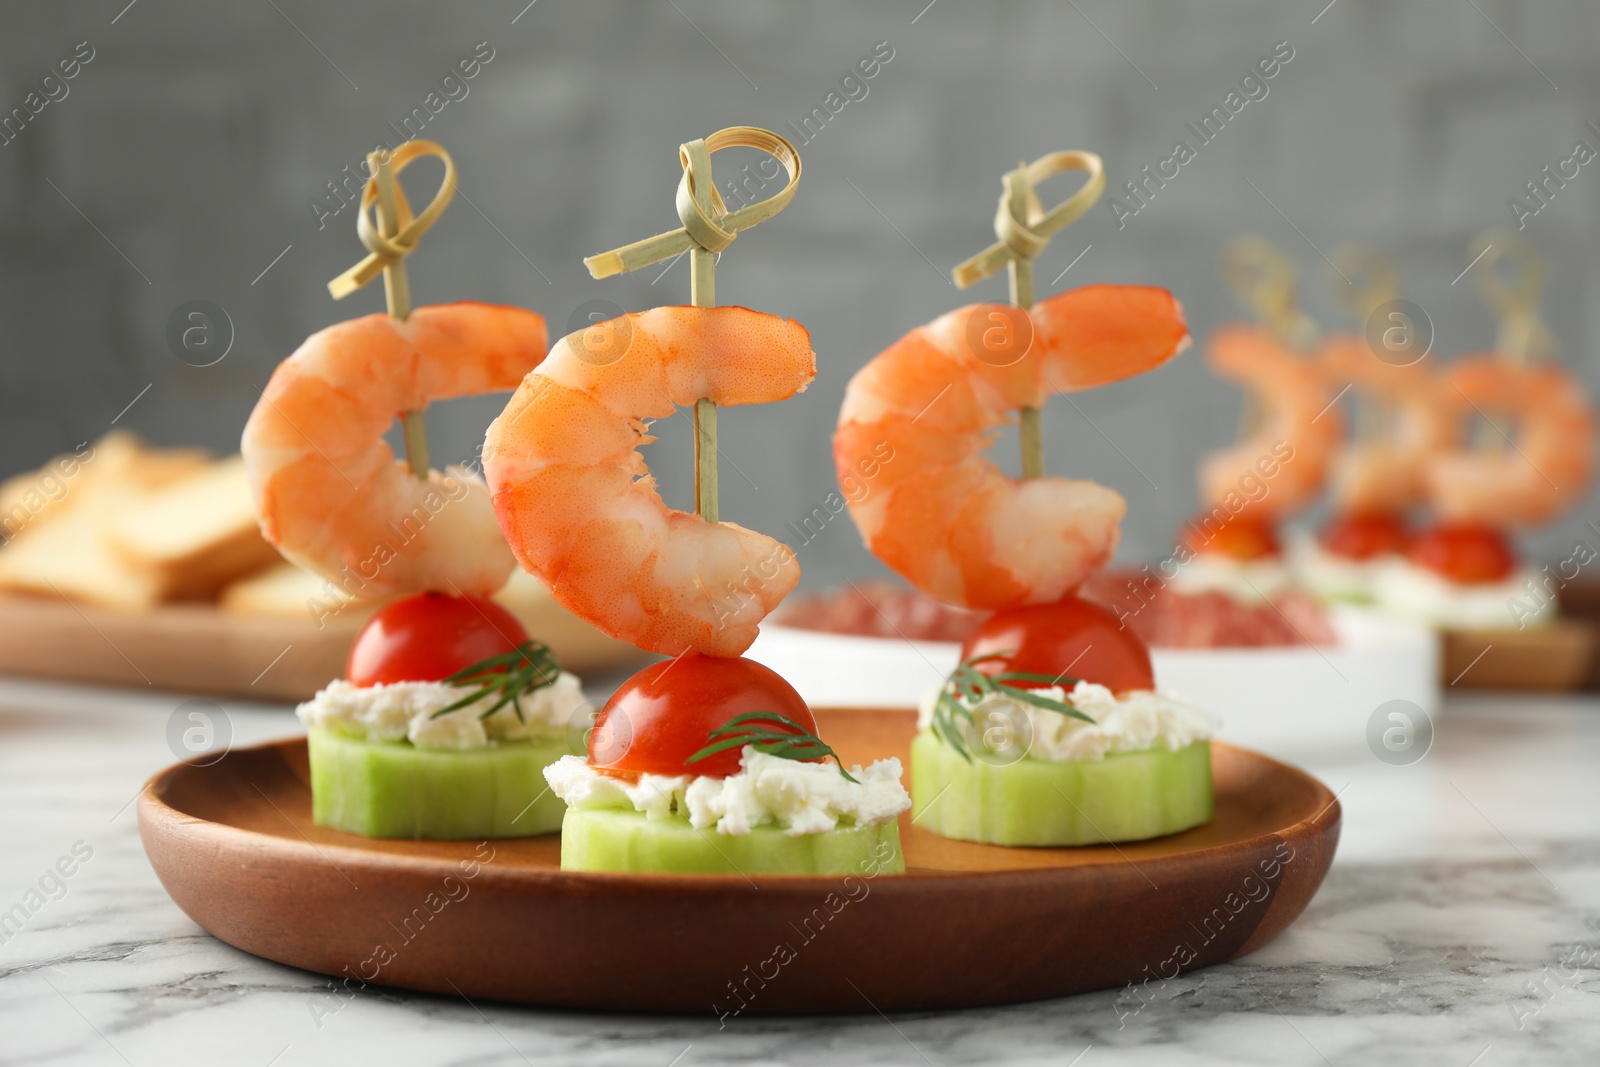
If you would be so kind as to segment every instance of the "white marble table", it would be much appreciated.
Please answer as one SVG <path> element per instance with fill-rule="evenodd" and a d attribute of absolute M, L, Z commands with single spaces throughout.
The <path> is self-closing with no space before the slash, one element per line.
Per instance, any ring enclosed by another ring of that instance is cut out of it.
<path fill-rule="evenodd" d="M 686 1067 L 709 1063 L 1077 1063 L 1352 1065 L 1427 1063 L 1459 1067 L 1600 1062 L 1600 701 L 1473 696 L 1453 699 L 1441 716 L 1433 750 L 1412 767 L 1391 767 L 1370 756 L 1316 768 L 1346 805 L 1344 837 L 1332 873 L 1304 917 L 1279 940 L 1248 959 L 1176 979 L 1140 1011 L 1130 994 L 1109 991 L 1042 1003 L 960 1012 L 785 1019 L 739 1018 L 720 1031 L 716 1019 L 545 1011 L 371 988 L 328 1017 L 326 979 L 248 956 L 203 934 L 166 896 L 143 856 L 130 803 L 144 779 L 172 760 L 166 730 L 182 697 L 4 681 L 0 693 L 0 917 L 9 909 L 13 925 L 0 931 L 0 1063 L 213 1064 L 537 1064 L 578 1062 Z M 292 733 L 298 725 L 284 708 L 227 704 L 236 745 Z"/>

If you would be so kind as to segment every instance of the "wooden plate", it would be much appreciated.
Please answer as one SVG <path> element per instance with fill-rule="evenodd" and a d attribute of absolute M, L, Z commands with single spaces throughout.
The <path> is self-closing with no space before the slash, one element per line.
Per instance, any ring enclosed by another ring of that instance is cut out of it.
<path fill-rule="evenodd" d="M 1302 772 L 1249 751 L 1215 743 L 1216 817 L 1205 827 L 1152 842 L 1077 849 L 1008 849 L 946 840 L 901 820 L 908 874 L 836 878 L 576 874 L 558 870 L 559 837 L 468 843 L 371 841 L 313 825 L 304 740 L 299 738 L 233 752 L 212 766 L 174 765 L 152 779 L 138 802 L 142 840 L 158 876 L 178 905 L 208 932 L 248 952 L 345 980 L 545 1005 L 639 1011 L 786 1013 L 924 1009 L 1018 1002 L 1171 977 L 1253 951 L 1280 933 L 1307 905 L 1332 861 L 1342 819 L 1330 790 Z M 916 720 L 909 710 L 822 709 L 822 732 L 849 762 L 906 753 Z"/>
<path fill-rule="evenodd" d="M 290 617 L 232 615 L 209 603 L 165 604 L 145 612 L 125 613 L 53 599 L 0 595 L 0 673 L 132 687 L 154 686 L 162 689 L 264 700 L 305 700 L 333 678 L 342 677 L 351 642 L 375 607 L 352 607 L 319 626 L 303 613 Z M 634 662 L 642 656 L 634 646 L 604 636 L 547 597 L 515 606 L 528 631 L 550 645 L 566 667 L 579 673 Z"/>

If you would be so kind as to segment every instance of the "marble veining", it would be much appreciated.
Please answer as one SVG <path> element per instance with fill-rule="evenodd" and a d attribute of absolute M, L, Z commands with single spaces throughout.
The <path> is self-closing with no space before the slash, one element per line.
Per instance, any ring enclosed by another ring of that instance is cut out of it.
<path fill-rule="evenodd" d="M 730 1063 L 953 1064 L 1189 1064 L 1353 1065 L 1427 1063 L 1476 1067 L 1600 1062 L 1600 747 L 1600 699 L 1454 698 L 1439 718 L 1435 749 L 1418 764 L 1397 769 L 1370 757 L 1312 767 L 1341 795 L 1346 820 L 1340 853 L 1324 887 L 1300 921 L 1278 940 L 1245 960 L 1134 989 L 1111 990 L 1054 1001 L 966 1011 L 789 1018 L 679 1017 L 541 1010 L 375 988 L 348 995 L 324 978 L 247 956 L 200 932 L 168 899 L 143 856 L 129 800 L 146 777 L 173 759 L 166 740 L 169 715 L 183 698 L 4 681 L 0 696 L 0 911 L 31 899 L 41 903 L 18 929 L 0 929 L 0 1063 L 202 1064 L 641 1064 L 669 1067 Z M 245 744 L 298 730 L 286 708 L 225 703 L 234 743 Z M 76 846 L 93 854 L 58 881 L 40 882 Z"/>

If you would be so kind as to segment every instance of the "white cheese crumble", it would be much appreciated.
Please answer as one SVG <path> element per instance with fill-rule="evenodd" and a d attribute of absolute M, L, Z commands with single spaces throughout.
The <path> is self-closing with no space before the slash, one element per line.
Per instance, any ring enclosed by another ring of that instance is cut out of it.
<path fill-rule="evenodd" d="M 1098 760 L 1110 754 L 1164 749 L 1175 751 L 1212 736 L 1220 723 L 1213 715 L 1177 697 L 1154 690 L 1137 690 L 1116 694 L 1104 686 L 1080 681 L 1069 691 L 1060 685 L 1031 691 L 1041 697 L 1069 704 L 1092 719 L 1093 723 L 996 693 L 968 707 L 982 710 L 978 717 L 976 737 L 993 750 L 1047 762 Z M 928 730 L 940 688 L 927 693 L 920 708 L 919 727 Z"/>
<path fill-rule="evenodd" d="M 1444 629 L 1469 630 L 1510 630 L 1551 624 L 1557 613 L 1554 598 L 1548 597 L 1542 603 L 1527 594 L 1527 584 L 1531 579 L 1536 587 L 1543 576 L 1535 569 L 1523 566 L 1501 581 L 1465 584 L 1453 582 L 1432 570 L 1398 559 L 1379 571 L 1375 584 L 1379 603 L 1388 610 Z M 1521 607 L 1513 609 L 1513 601 Z"/>
<path fill-rule="evenodd" d="M 828 832 L 844 818 L 857 826 L 887 824 L 911 806 L 911 799 L 900 781 L 902 767 L 894 757 L 849 769 L 858 782 L 846 780 L 834 763 L 799 762 L 765 754 L 748 745 L 742 751 L 740 772 L 727 777 L 640 774 L 636 781 L 596 771 L 581 756 L 566 756 L 543 770 L 553 792 L 571 807 L 631 809 L 643 813 L 652 820 L 684 815 L 695 829 L 714 827 L 720 834 L 743 835 L 760 825 L 774 825 L 790 836 Z"/>
<path fill-rule="evenodd" d="M 1288 567 L 1279 557 L 1268 557 L 1242 561 L 1218 552 L 1201 552 L 1182 565 L 1171 580 L 1170 585 L 1179 592 L 1190 594 L 1221 592 L 1242 603 L 1261 604 L 1290 587 L 1292 582 Z"/>
<path fill-rule="evenodd" d="M 509 703 L 484 720 L 479 717 L 499 697 L 492 693 L 465 707 L 435 718 L 435 714 L 472 692 L 470 687 L 459 687 L 439 682 L 403 682 L 362 687 L 337 679 L 295 710 L 306 726 L 373 741 L 394 742 L 405 740 L 422 749 L 461 750 L 484 748 L 501 741 L 543 740 L 564 736 L 574 715 L 587 704 L 578 677 L 564 671 L 553 683 L 520 696 L 523 721 Z"/>

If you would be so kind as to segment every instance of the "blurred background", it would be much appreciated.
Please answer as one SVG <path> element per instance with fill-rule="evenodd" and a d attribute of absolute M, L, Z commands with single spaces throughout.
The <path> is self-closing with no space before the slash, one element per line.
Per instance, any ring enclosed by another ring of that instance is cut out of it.
<path fill-rule="evenodd" d="M 628 310 L 688 301 L 687 262 L 594 282 L 581 258 L 674 227 L 679 142 L 737 123 L 766 126 L 796 141 L 806 169 L 794 204 L 726 250 L 717 277 L 718 299 L 798 319 L 811 330 L 820 370 L 812 389 L 784 405 L 723 414 L 722 516 L 781 536 L 836 488 L 828 439 L 850 374 L 909 329 L 973 298 L 1004 298 L 1004 275 L 960 294 L 948 268 L 987 245 L 1002 172 L 1051 150 L 1081 147 L 1105 157 L 1109 199 L 1128 181 L 1187 141 L 1197 156 L 1121 225 L 1105 201 L 1056 239 L 1037 265 L 1040 295 L 1100 280 L 1167 286 L 1184 302 L 1196 341 L 1245 314 L 1220 276 L 1218 257 L 1231 237 L 1252 231 L 1274 242 L 1300 268 L 1302 304 L 1325 329 L 1358 328 L 1324 255 L 1347 240 L 1370 244 L 1398 261 L 1405 293 L 1434 323 L 1434 360 L 1492 346 L 1496 322 L 1464 272 L 1478 231 L 1518 224 L 1508 201 L 1571 155 L 1578 140 L 1600 149 L 1600 66 L 1594 62 L 1600 7 L 1577 0 L 1529 5 L 1503 0 L 1224 2 L 1190 5 L 1028 0 L 793 4 L 724 0 L 509 0 L 450 4 L 99 0 L 6 6 L 0 44 L 0 103 L 9 115 L 0 147 L 0 475 L 28 468 L 117 424 L 160 444 L 196 443 L 230 452 L 270 370 L 316 328 L 384 307 L 381 284 L 335 304 L 325 282 L 361 258 L 350 192 L 334 191 L 379 139 L 395 144 L 404 121 L 454 154 L 461 193 L 409 262 L 417 303 L 471 299 L 531 306 L 561 335 L 581 304 L 602 299 Z M 1240 394 L 1207 374 L 1196 349 L 1155 374 L 1051 405 L 1045 417 L 1049 470 L 1107 482 L 1128 496 L 1123 558 L 1161 557 L 1195 504 L 1194 460 L 1236 435 Z M 1548 265 L 1542 311 L 1565 360 L 1596 386 L 1598 166 L 1585 166 L 1521 222 Z M 842 519 L 798 549 L 809 587 L 880 569 Z M 503 397 L 435 405 L 428 417 L 436 460 L 472 457 Z M 199 368 L 167 339 L 174 312 L 198 299 L 223 309 L 233 339 L 224 359 Z M 647 454 L 669 504 L 692 506 L 689 419 L 671 418 Z M 1292 56 L 1208 144 L 1188 130 L 1273 53 Z M 1600 505 L 1594 498 L 1529 545 L 1537 554 L 1561 551 Z M 421 162 L 404 175 L 419 210 L 438 185 L 437 164 Z M 718 153 L 719 186 L 757 157 Z M 73 56 L 82 62 L 71 80 L 40 83 Z M 478 61 L 474 77 L 444 82 L 462 61 Z M 1046 187 L 1046 203 L 1067 195 L 1074 177 Z"/>

